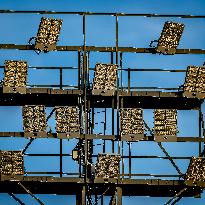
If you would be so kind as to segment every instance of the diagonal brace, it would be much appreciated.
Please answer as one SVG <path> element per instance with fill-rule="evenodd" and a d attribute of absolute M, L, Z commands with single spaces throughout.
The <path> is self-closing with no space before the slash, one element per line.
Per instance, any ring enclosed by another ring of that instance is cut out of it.
<path fill-rule="evenodd" d="M 161 142 L 157 142 L 157 143 L 160 148 L 170 161 L 173 166 L 180 175 L 184 175 L 183 174 L 180 170 L 179 168 L 169 154 L 166 150 L 162 145 Z M 151 130 L 147 123 L 143 120 L 144 122 L 144 124 L 147 129 L 150 133 L 153 138 L 154 136 L 153 131 Z"/>
<path fill-rule="evenodd" d="M 31 197 L 35 199 L 40 205 L 46 205 L 42 202 L 40 202 L 42 201 L 33 194 L 20 182 L 18 182 L 18 185 L 22 187 L 30 196 L 31 194 Z"/>
<path fill-rule="evenodd" d="M 184 191 L 185 192 L 187 189 L 187 187 L 184 188 L 178 192 L 175 196 L 168 200 L 169 201 L 164 204 L 165 205 L 169 205 L 172 201 L 174 202 L 171 204 L 171 205 L 175 204 L 182 198 L 181 193 L 182 195 Z M 177 198 L 178 197 L 180 198 Z M 174 201 L 173 200 L 174 200 L 176 201 Z"/>
<path fill-rule="evenodd" d="M 26 146 L 23 151 L 23 153 L 24 155 L 26 151 L 35 139 L 36 138 L 31 138 L 27 145 Z M 47 123 L 48 121 L 51 117 L 55 111 L 57 109 L 53 108 L 53 110 L 51 112 L 48 116 L 46 120 Z"/>
<path fill-rule="evenodd" d="M 27 205 L 24 203 L 17 197 L 12 193 L 8 193 L 13 199 L 21 205 Z"/>

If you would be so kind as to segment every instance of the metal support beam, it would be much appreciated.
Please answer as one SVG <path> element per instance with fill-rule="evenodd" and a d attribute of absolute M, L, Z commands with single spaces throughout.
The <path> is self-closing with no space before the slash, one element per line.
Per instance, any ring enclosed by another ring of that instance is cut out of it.
<path fill-rule="evenodd" d="M 22 152 L 24 155 L 25 153 L 29 147 L 35 139 L 36 138 L 31 138 L 30 140 L 25 147 Z"/>
<path fill-rule="evenodd" d="M 108 15 L 112 16 L 116 15 L 121 16 L 131 16 L 146 17 L 151 18 L 149 17 L 154 17 L 163 18 L 161 17 L 167 18 L 171 17 L 180 18 L 205 18 L 205 16 L 203 15 L 193 15 L 175 14 L 157 14 L 139 13 L 123 13 L 105 12 L 104 13 L 98 12 L 89 12 L 81 11 L 77 12 L 59 11 L 55 11 L 37 10 L 29 10 L 31 11 L 25 10 L 0 10 L 0 13 L 4 13 L 13 14 L 11 13 L 20 14 L 59 14 L 76 15 Z"/>
<path fill-rule="evenodd" d="M 173 166 L 180 175 L 184 175 L 183 174 L 180 170 L 178 166 L 176 164 L 172 158 L 168 153 L 164 147 L 162 146 L 161 142 L 157 142 L 158 145 L 163 152 L 169 160 Z M 145 126 L 153 137 L 154 137 L 154 135 L 152 131 L 146 122 L 144 120 L 144 124 Z"/>
<path fill-rule="evenodd" d="M 122 205 L 122 188 L 121 187 L 117 187 L 117 205 Z"/>
<path fill-rule="evenodd" d="M 168 205 L 174 200 L 178 197 L 180 197 L 181 193 L 182 194 L 188 189 L 186 187 L 184 188 L 173 197 L 167 201 L 164 205 Z M 171 203 L 173 204 L 174 203 L 175 205 L 175 202 Z M 182 198 L 180 198 L 180 199 L 181 199 Z"/>
<path fill-rule="evenodd" d="M 40 205 L 45 205 L 42 201 L 33 194 L 20 182 L 18 182 L 18 185 L 22 187 L 30 196 L 31 194 L 31 197 L 35 199 Z"/>
<path fill-rule="evenodd" d="M 21 205 L 27 205 L 24 203 L 17 197 L 12 193 L 8 193 L 13 199 Z"/>
<path fill-rule="evenodd" d="M 116 52 L 116 47 L 105 47 L 87 46 L 70 46 L 64 45 L 66 46 L 57 46 L 56 49 L 58 51 L 90 51 L 107 52 Z M 156 54 L 156 52 L 154 48 L 143 48 L 125 47 L 118 47 L 118 52 L 126 52 L 143 53 L 147 53 Z M 27 50 L 34 50 L 32 46 L 28 45 L 24 45 L 8 44 L 0 44 L 0 49 L 8 49 Z M 205 49 L 177 49 L 175 55 L 178 54 L 205 54 Z"/>

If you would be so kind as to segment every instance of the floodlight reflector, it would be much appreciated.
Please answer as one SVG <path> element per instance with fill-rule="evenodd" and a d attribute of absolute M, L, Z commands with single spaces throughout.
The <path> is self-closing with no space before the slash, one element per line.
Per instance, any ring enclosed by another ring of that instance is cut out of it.
<path fill-rule="evenodd" d="M 5 62 L 4 73 L 4 79 L 3 84 L 4 90 L 5 92 L 9 91 L 7 92 L 14 90 L 12 91 L 17 91 L 17 88 L 19 92 L 24 93 L 26 92 L 27 77 L 27 73 L 28 67 L 27 62 L 23 61 L 6 60 Z"/>
<path fill-rule="evenodd" d="M 187 181 L 191 181 L 192 183 L 201 182 L 205 182 L 205 158 L 201 157 L 192 157 L 192 160 L 191 158 L 190 163 L 188 167 L 185 179 Z"/>
<path fill-rule="evenodd" d="M 45 106 L 43 105 L 24 105 L 22 111 L 23 119 L 23 123 L 24 131 L 27 132 L 45 132 L 46 130 L 46 121 Z"/>
<path fill-rule="evenodd" d="M 1 175 L 22 175 L 24 174 L 24 170 L 23 155 L 22 151 L 0 151 L 0 171 Z"/>
<path fill-rule="evenodd" d="M 191 98 L 196 97 L 200 99 L 204 99 L 205 97 L 205 68 L 203 65 L 202 67 L 196 66 L 189 66 L 187 69 L 185 81 L 183 88 L 184 86 L 184 91 L 183 95 L 186 97 Z"/>
<path fill-rule="evenodd" d="M 98 154 L 98 157 L 96 165 L 96 177 L 103 178 L 118 178 L 119 172 L 119 167 L 120 159 L 121 159 L 120 155 L 114 154 Z"/>
<path fill-rule="evenodd" d="M 126 136 L 126 139 L 135 140 L 139 139 L 139 137 L 142 138 L 144 137 L 144 131 L 143 114 L 143 110 L 140 108 L 123 108 L 121 109 L 120 110 L 120 121 L 121 127 L 120 125 L 121 131 L 121 135 L 122 139 L 124 139 L 123 136 Z"/>
<path fill-rule="evenodd" d="M 98 63 L 95 67 L 94 79 L 93 84 L 93 88 L 92 93 L 98 95 L 114 95 L 116 87 L 117 73 L 117 65 L 111 64 L 107 64 Z"/>
<path fill-rule="evenodd" d="M 159 52 L 166 54 L 175 54 L 177 47 L 179 44 L 180 39 L 182 35 L 185 25 L 180 23 L 170 22 L 166 21 L 168 22 L 165 22 L 162 32 L 158 41 L 157 48 L 155 49 Z"/>
<path fill-rule="evenodd" d="M 162 136 L 165 140 L 168 138 L 174 137 L 171 139 L 176 139 L 177 133 L 177 110 L 175 109 L 156 109 L 154 112 L 154 127 L 156 139 L 161 139 Z"/>
<path fill-rule="evenodd" d="M 79 111 L 78 107 L 68 106 L 57 106 L 56 109 L 56 132 L 61 133 L 69 133 L 78 132 L 78 134 L 80 129 L 79 118 Z"/>
<path fill-rule="evenodd" d="M 57 19 L 49 18 L 42 17 L 41 20 L 38 31 L 35 44 L 35 49 L 38 49 L 44 51 L 48 51 L 55 50 L 56 46 L 59 36 L 62 24 L 63 21 L 61 19 Z"/>

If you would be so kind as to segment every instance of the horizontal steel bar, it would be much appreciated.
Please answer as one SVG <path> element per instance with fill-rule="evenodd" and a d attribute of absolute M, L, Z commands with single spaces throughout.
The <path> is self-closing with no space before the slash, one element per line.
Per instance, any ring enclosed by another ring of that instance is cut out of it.
<path fill-rule="evenodd" d="M 133 156 L 135 155 L 129 156 L 124 156 L 126 155 L 120 157 L 122 158 L 126 158 L 124 159 L 128 158 L 129 160 L 129 158 L 136 159 L 147 159 L 145 158 L 150 159 L 170 159 L 168 157 L 158 156 Z M 175 156 L 170 158 L 173 158 L 171 159 L 182 160 L 189 160 L 193 157 L 179 157 Z M 97 155 L 92 155 L 92 157 L 96 157 L 95 158 L 99 156 Z"/>
<path fill-rule="evenodd" d="M 38 174 L 60 174 L 62 173 L 60 172 L 33 172 L 27 171 L 23 174 L 33 174 L 31 175 Z M 79 175 L 79 173 L 68 173 L 64 172 L 61 174 L 65 175 L 71 175 L 69 176 L 75 175 Z"/>
<path fill-rule="evenodd" d="M 118 68 L 119 71 L 127 71 L 129 70 L 131 72 L 139 71 L 146 72 L 161 72 L 159 71 L 164 72 L 185 72 L 188 70 L 184 69 L 168 69 L 152 68 Z M 76 70 L 79 68 L 75 67 L 68 67 L 64 66 L 66 67 L 52 66 L 53 67 L 49 66 L 30 66 L 27 68 L 32 69 L 40 69 L 57 70 L 61 70 L 59 69 L 66 70 Z M 4 66 L 0 66 L 0 68 L 4 69 L 6 67 Z M 95 70 L 95 68 L 89 68 L 89 70 Z"/>
<path fill-rule="evenodd" d="M 73 67 L 63 66 L 64 67 L 58 66 L 28 66 L 29 69 L 47 69 L 51 70 L 49 69 L 54 70 L 61 70 L 59 69 L 66 70 L 74 70 L 77 69 L 75 70 L 79 69 L 77 67 Z M 0 68 L 3 68 L 3 70 L 5 66 L 0 66 Z"/>
<path fill-rule="evenodd" d="M 29 10 L 31 11 L 25 10 L 0 10 L 0 13 L 8 13 L 23 14 L 21 13 L 30 14 L 62 14 L 79 15 L 102 15 L 119 16 L 134 16 L 151 17 L 168 17 L 185 18 L 205 18 L 205 16 L 203 15 L 193 15 L 175 14 L 150 14 L 144 13 L 139 14 L 135 13 L 122 13 L 104 12 L 87 12 L 83 11 L 79 12 L 58 11 L 54 11 L 36 10 Z"/>
<path fill-rule="evenodd" d="M 179 88 L 168 88 L 164 87 L 166 88 L 160 87 L 133 87 L 135 86 L 131 87 L 127 87 L 123 86 L 124 87 L 119 87 L 119 89 L 123 88 L 121 89 L 126 89 L 130 88 L 130 90 L 134 90 L 134 89 L 138 90 L 142 90 L 146 89 L 151 90 L 179 90 Z"/>
<path fill-rule="evenodd" d="M 57 46 L 56 49 L 58 51 L 90 51 L 109 52 L 116 52 L 116 50 L 119 52 L 125 52 L 144 53 L 152 53 L 156 54 L 155 49 L 151 48 L 144 48 L 126 47 L 117 47 L 119 48 L 113 47 L 104 47 L 86 46 Z M 33 46 L 29 45 L 25 45 L 7 44 L 0 44 L 0 49 L 9 49 L 28 50 L 32 50 L 34 49 Z M 176 54 L 205 54 L 205 49 L 177 49 L 176 52 Z"/>
<path fill-rule="evenodd" d="M 88 134 L 79 134 L 79 137 L 76 138 L 78 138 L 84 139 L 82 138 L 91 139 L 103 139 L 112 140 L 117 139 L 117 135 L 106 135 Z M 194 137 L 177 137 L 177 142 L 204 142 L 205 140 L 204 138 Z M 25 137 L 24 134 L 24 132 L 0 132 L 0 138 L 3 137 Z M 64 138 L 60 137 L 58 138 L 56 133 L 47 133 L 47 134 L 46 138 L 63 139 L 68 139 L 69 137 L 69 136 Z M 138 141 L 154 141 L 153 137 L 151 136 L 145 136 L 144 139 Z M 166 142 L 169 142 L 168 138 Z M 35 137 L 35 138 L 39 138 L 38 137 Z M 40 138 L 42 138 L 43 137 L 39 137 Z M 171 142 L 173 142 L 174 141 L 170 141 Z M 71 137 L 74 138 L 76 137 Z M 134 142 L 133 140 L 132 142 Z M 163 142 L 165 142 L 164 140 Z"/>
<path fill-rule="evenodd" d="M 39 193 L 44 194 L 58 194 L 65 195 L 67 194 L 72 195 L 76 195 L 86 183 L 90 186 L 98 186 L 100 189 L 92 189 L 93 193 L 91 194 L 102 194 L 106 188 L 118 185 L 122 188 L 122 195 L 125 196 L 174 196 L 176 192 L 186 187 L 183 180 L 174 180 L 150 179 L 111 179 L 95 178 L 94 183 L 89 181 L 89 180 L 85 182 L 84 178 L 74 177 L 62 177 L 40 176 L 15 176 L 1 176 L 0 187 L 0 193 L 12 192 L 13 193 L 24 193 L 22 189 L 19 189 L 18 184 L 19 181 L 25 184 L 30 191 L 35 194 Z M 193 196 L 201 193 L 201 189 L 198 187 L 192 187 L 191 191 L 184 193 L 183 197 L 184 196 Z M 113 194 L 113 188 L 105 194 L 109 196 Z"/>
<path fill-rule="evenodd" d="M 26 153 L 23 155 L 27 156 L 38 157 L 42 157 L 40 156 L 45 157 L 54 157 L 62 155 L 60 154 L 42 154 L 38 153 L 40 154 L 34 154 Z M 68 156 L 72 156 L 72 154 L 62 154 L 63 157 Z"/>
<path fill-rule="evenodd" d="M 171 177 L 175 178 L 179 178 L 183 175 L 171 175 L 163 174 L 165 175 L 161 174 L 156 175 L 158 174 L 132 174 L 134 173 L 130 174 L 125 174 L 127 173 L 123 174 L 120 174 L 120 176 L 132 176 L 130 177 L 135 176 L 148 176 L 155 177 L 164 178 L 162 177 L 173 178 Z"/>
<path fill-rule="evenodd" d="M 142 72 L 184 72 L 188 71 L 185 69 L 166 69 L 152 68 L 150 69 L 146 68 L 142 69 L 138 68 L 130 68 L 126 69 L 120 69 L 118 70 L 123 70 L 127 71 L 129 70 L 131 72 L 139 71 Z"/>

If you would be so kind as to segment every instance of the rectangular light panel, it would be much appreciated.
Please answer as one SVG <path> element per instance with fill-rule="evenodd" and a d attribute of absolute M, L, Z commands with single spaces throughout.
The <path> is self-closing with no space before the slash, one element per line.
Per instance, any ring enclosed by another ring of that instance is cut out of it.
<path fill-rule="evenodd" d="M 25 105 L 22 110 L 23 120 L 24 131 L 27 132 L 45 132 L 46 130 L 46 121 L 45 106 L 43 105 Z"/>
<path fill-rule="evenodd" d="M 183 95 L 186 97 L 191 98 L 196 97 L 202 99 L 204 99 L 205 97 L 205 67 L 193 66 L 189 66 L 187 69 L 185 81 L 184 86 L 184 91 Z"/>
<path fill-rule="evenodd" d="M 169 137 L 178 135 L 177 134 L 177 110 L 175 109 L 156 109 L 154 112 L 154 125 L 155 135 L 156 137 L 161 136 Z"/>
<path fill-rule="evenodd" d="M 121 109 L 120 110 L 120 115 L 121 131 L 121 135 L 140 135 L 144 136 L 144 131 L 143 114 L 143 110 L 140 108 L 123 108 Z"/>
<path fill-rule="evenodd" d="M 101 95 L 103 91 L 106 95 L 107 92 L 108 96 L 110 92 L 112 96 L 116 88 L 117 72 L 117 65 L 111 64 L 104 64 L 98 63 L 100 64 L 96 64 L 95 69 L 94 79 L 93 84 L 93 94 L 97 94 L 97 93 L 99 90 Z"/>
<path fill-rule="evenodd" d="M 66 106 L 59 106 L 57 107 L 56 108 L 56 132 L 61 133 L 66 133 L 79 132 L 80 128 L 79 119 L 79 111 L 78 107 Z"/>
<path fill-rule="evenodd" d="M 27 79 L 27 71 L 28 67 L 27 62 L 23 61 L 19 61 L 7 60 L 5 61 L 4 76 L 4 80 L 3 85 L 7 87 L 26 87 Z"/>
<path fill-rule="evenodd" d="M 62 20 L 61 19 L 57 19 L 49 18 L 42 17 L 41 20 L 38 31 L 35 44 L 35 48 L 38 49 L 47 51 L 54 50 L 55 50 L 57 41 L 58 41 L 59 36 L 62 24 Z"/>
<path fill-rule="evenodd" d="M 3 175 L 23 175 L 24 173 L 24 169 L 23 156 L 22 151 L 0 151 L 0 173 Z"/>
<path fill-rule="evenodd" d="M 184 24 L 172 22 L 167 22 L 169 21 L 165 22 L 161 35 L 158 41 L 157 49 L 155 49 L 159 52 L 166 54 L 173 54 L 175 53 L 184 29 Z"/>
<path fill-rule="evenodd" d="M 118 178 L 119 172 L 119 167 L 120 159 L 121 159 L 120 155 L 112 154 L 98 154 L 98 157 L 96 165 L 96 177 L 103 178 Z"/>
<path fill-rule="evenodd" d="M 185 180 L 189 180 L 194 182 L 196 181 L 203 182 L 201 181 L 205 182 L 205 158 L 199 157 L 192 157 L 191 161 L 190 162 L 189 167 L 188 167 Z"/>

